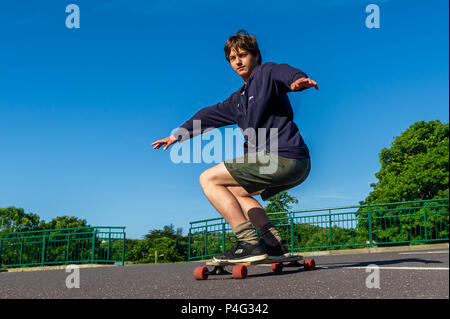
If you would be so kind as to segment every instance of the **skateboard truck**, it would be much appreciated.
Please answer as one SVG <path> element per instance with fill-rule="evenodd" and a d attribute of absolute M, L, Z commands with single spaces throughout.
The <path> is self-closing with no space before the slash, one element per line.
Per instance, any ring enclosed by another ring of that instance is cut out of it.
<path fill-rule="evenodd" d="M 230 272 L 225 270 L 223 266 L 214 266 L 214 269 L 210 271 L 207 272 L 206 275 L 227 275 L 231 274 Z"/>
<path fill-rule="evenodd" d="M 295 260 L 296 261 L 292 261 L 282 266 L 285 267 L 301 267 L 302 265 L 302 264 Z"/>

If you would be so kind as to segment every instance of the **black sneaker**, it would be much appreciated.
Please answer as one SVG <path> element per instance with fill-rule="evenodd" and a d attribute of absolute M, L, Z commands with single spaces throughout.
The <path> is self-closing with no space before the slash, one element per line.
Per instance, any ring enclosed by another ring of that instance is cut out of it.
<path fill-rule="evenodd" d="M 242 241 L 237 242 L 237 246 L 228 251 L 221 254 L 215 255 L 213 258 L 214 261 L 225 262 L 253 262 L 258 261 L 265 260 L 268 256 L 264 242 L 261 239 L 258 243 L 253 245 L 249 243 Z"/>
<path fill-rule="evenodd" d="M 285 258 L 289 256 L 289 252 L 285 240 L 282 240 L 278 245 L 274 246 L 270 246 L 270 245 L 266 243 L 266 250 L 268 255 L 268 259 L 273 260 L 281 259 Z"/>

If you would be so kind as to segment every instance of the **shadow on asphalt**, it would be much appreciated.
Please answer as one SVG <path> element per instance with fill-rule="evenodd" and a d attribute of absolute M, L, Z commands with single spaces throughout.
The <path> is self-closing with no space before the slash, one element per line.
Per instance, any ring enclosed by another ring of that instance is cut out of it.
<path fill-rule="evenodd" d="M 405 259 L 386 260 L 378 261 L 373 261 L 353 263 L 331 263 L 321 264 L 321 266 L 325 266 L 329 269 L 339 268 L 352 267 L 362 267 L 375 264 L 378 266 L 382 266 L 399 264 L 404 263 L 411 263 L 434 264 L 440 264 L 444 263 L 442 261 L 413 258 L 409 258 Z M 329 266 L 331 265 L 338 265 L 336 266 Z"/>
<path fill-rule="evenodd" d="M 270 267 L 266 267 L 268 268 L 267 272 L 263 273 L 260 273 L 252 274 L 251 271 L 252 268 L 248 267 L 248 274 L 246 278 L 246 279 L 251 278 L 264 277 L 277 276 L 281 276 L 290 275 L 296 273 L 309 272 L 314 271 L 318 271 L 322 270 L 321 268 L 317 268 L 314 270 L 307 271 L 302 267 L 298 269 L 294 269 L 286 270 L 286 268 L 283 269 L 282 272 L 277 272 L 271 271 Z M 210 275 L 208 276 L 208 280 L 235 280 L 230 273 L 227 275 Z"/>
<path fill-rule="evenodd" d="M 291 270 L 284 270 L 284 268 L 282 272 L 272 272 L 253 274 L 248 274 L 247 278 L 257 277 L 261 277 L 280 276 L 289 275 L 295 273 L 310 272 L 312 271 L 307 271 L 302 268 L 299 269 Z M 316 270 L 311 270 L 314 271 L 318 271 L 322 270 L 319 268 L 314 269 Z"/>
<path fill-rule="evenodd" d="M 377 261 L 358 262 L 352 263 L 324 263 L 316 264 L 316 269 L 312 271 L 318 271 L 330 269 L 341 269 L 349 267 L 363 267 L 371 265 L 383 266 L 400 264 L 405 263 L 411 263 L 434 264 L 442 264 L 443 262 L 435 260 L 431 260 L 416 258 L 406 258 L 404 259 L 385 260 Z M 248 274 L 246 278 L 268 277 L 273 276 L 282 276 L 305 272 L 311 272 L 306 270 L 301 266 L 299 267 L 287 267 L 283 268 L 282 272 L 277 272 L 271 271 L 270 267 L 266 267 L 268 268 L 267 272 L 261 273 L 252 274 L 250 270 L 254 267 L 248 267 Z M 209 275 L 207 280 L 235 280 L 230 273 L 226 275 Z"/>

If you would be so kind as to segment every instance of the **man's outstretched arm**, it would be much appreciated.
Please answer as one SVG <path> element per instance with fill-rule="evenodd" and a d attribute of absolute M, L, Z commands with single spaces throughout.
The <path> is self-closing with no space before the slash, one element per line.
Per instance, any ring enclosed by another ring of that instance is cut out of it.
<path fill-rule="evenodd" d="M 163 145 L 165 145 L 164 150 L 176 142 L 180 142 L 194 137 L 212 129 L 228 125 L 236 124 L 233 111 L 231 106 L 232 100 L 232 96 L 224 101 L 211 106 L 206 107 L 200 110 L 182 125 L 178 129 L 175 133 L 163 139 L 155 141 L 150 145 L 154 145 L 153 149 L 158 149 Z M 194 124 L 194 120 L 200 121 L 199 130 L 195 130 Z"/>
<path fill-rule="evenodd" d="M 270 63 L 270 70 L 271 78 L 276 81 L 278 87 L 286 93 L 294 91 L 301 91 L 309 88 L 314 87 L 318 89 L 317 83 L 309 78 L 304 72 L 285 63 L 281 64 Z"/>

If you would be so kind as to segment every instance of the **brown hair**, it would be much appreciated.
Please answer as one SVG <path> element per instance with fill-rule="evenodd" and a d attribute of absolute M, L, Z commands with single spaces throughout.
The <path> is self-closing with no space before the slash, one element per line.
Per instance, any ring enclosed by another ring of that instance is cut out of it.
<path fill-rule="evenodd" d="M 240 30 L 233 36 L 229 37 L 226 43 L 224 48 L 225 56 L 229 63 L 229 56 L 233 48 L 238 52 L 239 48 L 247 51 L 251 53 L 255 58 L 259 53 L 258 62 L 257 60 L 259 66 L 262 61 L 261 55 L 258 46 L 256 39 L 253 35 L 249 34 L 244 30 Z"/>

